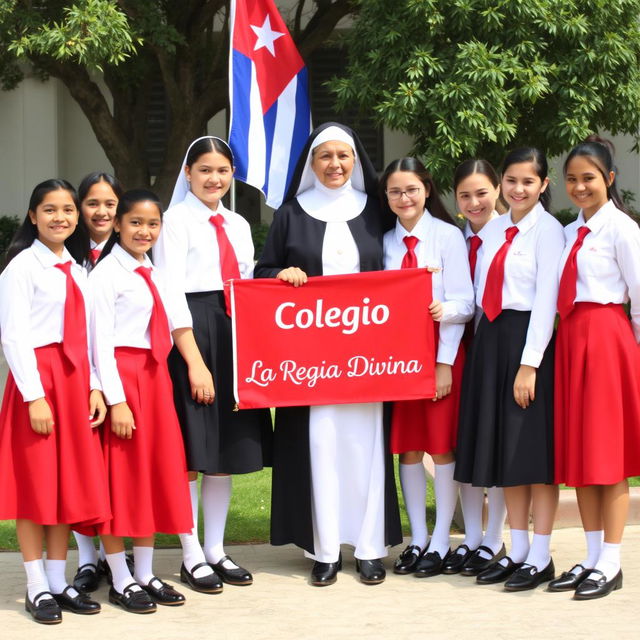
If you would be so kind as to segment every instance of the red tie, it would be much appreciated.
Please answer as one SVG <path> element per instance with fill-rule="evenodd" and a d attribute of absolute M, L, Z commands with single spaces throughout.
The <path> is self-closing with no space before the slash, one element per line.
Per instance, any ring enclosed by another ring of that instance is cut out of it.
<path fill-rule="evenodd" d="M 84 364 L 88 364 L 88 356 L 86 316 L 84 299 L 81 291 L 71 274 L 71 261 L 57 264 L 54 266 L 60 270 L 66 275 L 66 294 L 64 310 L 63 339 L 63 352 L 75 368 L 79 368 Z"/>
<path fill-rule="evenodd" d="M 502 291 L 504 279 L 504 268 L 506 257 L 512 242 L 519 230 L 516 226 L 511 226 L 505 230 L 506 239 L 495 255 L 491 263 L 487 276 L 482 302 L 483 310 L 489 321 L 493 321 L 502 311 Z"/>
<path fill-rule="evenodd" d="M 103 250 L 99 249 L 90 249 L 90 258 L 91 264 L 95 266 Z"/>
<path fill-rule="evenodd" d="M 578 230 L 577 237 L 570 251 L 561 276 L 559 289 L 557 306 L 561 319 L 566 318 L 573 309 L 575 302 L 578 270 L 577 267 L 577 254 L 583 243 L 586 236 L 590 231 L 589 227 L 583 224 Z"/>
<path fill-rule="evenodd" d="M 223 282 L 233 279 L 239 279 L 240 275 L 237 258 L 234 250 L 223 227 L 224 221 L 224 217 L 220 214 L 209 217 L 209 221 L 215 226 L 220 257 L 221 273 Z"/>
<path fill-rule="evenodd" d="M 469 240 L 470 247 L 469 248 L 469 260 L 471 277 L 472 283 L 474 280 L 477 261 L 477 257 L 478 251 L 482 243 L 482 239 L 477 235 L 472 235 Z"/>
<path fill-rule="evenodd" d="M 407 250 L 403 258 L 401 265 L 401 269 L 410 268 L 417 268 L 418 264 L 417 257 L 414 250 L 419 240 L 416 236 L 406 236 L 402 239 L 407 248 Z"/>
<path fill-rule="evenodd" d="M 149 331 L 150 335 L 151 351 L 154 358 L 158 363 L 165 362 L 171 349 L 171 343 L 169 326 L 166 312 L 158 291 L 154 283 L 151 278 L 151 268 L 141 266 L 134 270 L 146 281 L 153 298 L 153 306 L 149 323 Z"/>

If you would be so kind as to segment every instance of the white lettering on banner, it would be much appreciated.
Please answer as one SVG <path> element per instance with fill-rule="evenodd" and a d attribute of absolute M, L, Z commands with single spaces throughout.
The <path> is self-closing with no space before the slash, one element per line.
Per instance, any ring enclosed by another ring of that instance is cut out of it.
<path fill-rule="evenodd" d="M 347 377 L 375 376 L 413 373 L 418 373 L 422 370 L 422 366 L 418 360 L 411 360 L 407 361 L 399 360 L 395 361 L 391 355 L 387 361 L 377 361 L 373 358 L 366 358 L 365 356 L 357 355 L 349 359 L 348 364 Z"/>
<path fill-rule="evenodd" d="M 263 368 L 263 362 L 260 360 L 255 360 L 252 365 L 251 375 L 244 381 L 247 383 L 253 383 L 265 388 L 267 386 L 272 382 L 276 380 L 277 376 L 271 368 Z M 258 373 L 258 378 L 255 377 Z"/>
<path fill-rule="evenodd" d="M 280 369 L 283 375 L 283 382 L 288 380 L 296 385 L 300 385 L 304 383 L 309 387 L 314 387 L 319 379 L 331 379 L 341 377 L 342 372 L 336 364 L 327 366 L 324 360 L 320 366 L 314 366 L 306 367 L 298 366 L 296 362 L 291 360 L 285 360 L 280 365 Z"/>
<path fill-rule="evenodd" d="M 275 323 L 279 328 L 288 330 L 295 328 L 306 329 L 312 326 L 319 328 L 328 327 L 333 328 L 344 327 L 340 331 L 348 336 L 357 332 L 360 326 L 373 324 L 380 325 L 384 324 L 389 320 L 390 314 L 389 307 L 381 303 L 370 308 L 370 298 L 366 297 L 362 299 L 363 306 L 349 306 L 343 309 L 336 307 L 330 307 L 325 312 L 323 299 L 317 299 L 314 310 L 309 308 L 303 308 L 294 313 L 296 306 L 294 302 L 284 302 L 277 307 L 275 313 Z M 286 313 L 289 309 L 291 313 Z"/>

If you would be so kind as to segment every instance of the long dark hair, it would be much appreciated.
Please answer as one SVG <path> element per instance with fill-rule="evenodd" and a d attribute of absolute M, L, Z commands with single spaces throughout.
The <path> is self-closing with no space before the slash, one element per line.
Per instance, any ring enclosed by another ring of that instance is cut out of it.
<path fill-rule="evenodd" d="M 393 161 L 387 166 L 379 180 L 379 193 L 383 209 L 388 213 L 392 213 L 386 194 L 386 188 L 389 177 L 394 173 L 399 172 L 406 172 L 415 174 L 429 192 L 425 202 L 426 207 L 432 216 L 450 224 L 456 226 L 451 216 L 443 203 L 435 184 L 431 175 L 421 161 L 412 157 L 404 157 Z"/>
<path fill-rule="evenodd" d="M 607 195 L 613 202 L 617 208 L 628 214 L 630 213 L 618 192 L 616 182 L 617 168 L 614 163 L 615 148 L 611 141 L 592 134 L 584 141 L 573 148 L 568 155 L 563 166 L 563 173 L 566 177 L 568 164 L 574 157 L 579 156 L 587 158 L 592 165 L 600 172 L 606 185 L 608 184 L 610 171 L 614 173 L 614 179 L 611 184 L 607 186 Z"/>
<path fill-rule="evenodd" d="M 78 199 L 80 203 L 79 214 L 80 212 L 78 227 L 79 233 L 72 236 L 67 246 L 74 259 L 80 264 L 90 263 L 90 233 L 81 210 L 82 204 L 87 197 L 89 192 L 94 185 L 103 182 L 109 185 L 112 189 L 117 199 L 121 198 L 124 190 L 119 180 L 110 174 L 103 172 L 97 171 L 88 174 L 83 178 L 78 188 Z"/>
<path fill-rule="evenodd" d="M 233 155 L 230 148 L 225 142 L 218 138 L 214 137 L 206 137 L 199 140 L 192 145 L 188 152 L 185 163 L 189 168 L 204 154 L 209 153 L 214 151 L 224 156 L 233 167 L 234 165 Z"/>
<path fill-rule="evenodd" d="M 37 226 L 31 220 L 29 216 L 29 211 L 34 212 L 48 194 L 54 191 L 61 190 L 67 191 L 71 197 L 79 213 L 79 205 L 77 193 L 71 184 L 63 179 L 49 179 L 38 184 L 34 189 L 29 200 L 28 211 L 22 223 L 14 234 L 6 254 L 6 261 L 7 265 L 16 255 L 31 246 L 38 237 Z M 73 234 L 65 241 L 65 245 L 70 242 L 71 237 L 79 232 L 77 226 Z"/>
<path fill-rule="evenodd" d="M 497 189 L 500 185 L 500 180 L 493 166 L 487 160 L 479 158 L 473 158 L 466 160 L 459 164 L 455 170 L 453 178 L 453 191 L 455 196 L 459 185 L 463 180 L 472 175 L 477 174 L 481 174 L 488 178 L 492 185 Z"/>
<path fill-rule="evenodd" d="M 118 222 L 122 221 L 123 216 L 131 211 L 135 205 L 141 202 L 151 202 L 157 206 L 162 220 L 163 214 L 163 208 L 160 199 L 154 192 L 144 189 L 134 189 L 123 193 L 119 199 L 116 211 L 115 218 Z M 119 243 L 119 234 L 113 230 L 111 235 L 107 241 L 100 255 L 99 262 L 107 256 L 111 251 L 116 243 Z"/>
<path fill-rule="evenodd" d="M 504 159 L 502 164 L 501 173 L 503 177 L 509 166 L 514 164 L 527 163 L 533 164 L 536 173 L 543 183 L 548 176 L 548 163 L 545 154 L 540 150 L 534 147 L 522 147 L 510 151 Z M 551 192 L 548 184 L 545 191 L 540 194 L 539 200 L 545 210 L 549 211 L 551 203 Z"/>

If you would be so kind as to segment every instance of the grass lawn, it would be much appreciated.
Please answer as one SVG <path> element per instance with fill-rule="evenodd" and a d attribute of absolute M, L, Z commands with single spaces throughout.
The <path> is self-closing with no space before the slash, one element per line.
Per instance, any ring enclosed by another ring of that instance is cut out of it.
<path fill-rule="evenodd" d="M 226 532 L 226 542 L 230 544 L 264 542 L 268 542 L 269 536 L 271 477 L 271 468 L 259 472 L 233 477 L 233 492 Z M 13 520 L 0 522 L 0 550 L 5 551 L 9 550 L 14 551 L 18 549 Z M 177 547 L 179 543 L 177 536 L 159 534 L 156 543 L 158 547 Z M 435 515 L 433 490 L 430 483 L 427 497 L 429 525 L 432 529 Z M 399 494 L 403 531 L 405 535 L 409 534 L 409 527 L 400 490 Z M 396 484 L 400 487 L 397 471 L 397 460 L 396 463 Z M 202 538 L 202 517 L 199 521 L 201 540 Z M 71 538 L 71 548 L 75 547 L 75 540 Z"/>

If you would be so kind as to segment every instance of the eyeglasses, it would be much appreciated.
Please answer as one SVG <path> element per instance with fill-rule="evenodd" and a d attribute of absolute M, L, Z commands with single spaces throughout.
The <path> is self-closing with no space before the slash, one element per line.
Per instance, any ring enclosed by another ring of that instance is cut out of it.
<path fill-rule="evenodd" d="M 405 190 L 396 189 L 392 189 L 386 190 L 386 194 L 389 200 L 397 200 L 401 198 L 404 193 L 409 199 L 412 199 L 419 195 L 422 190 L 421 187 L 411 187 Z"/>

